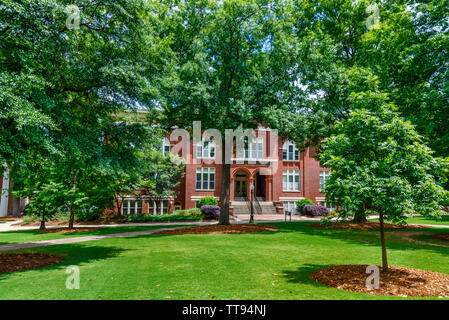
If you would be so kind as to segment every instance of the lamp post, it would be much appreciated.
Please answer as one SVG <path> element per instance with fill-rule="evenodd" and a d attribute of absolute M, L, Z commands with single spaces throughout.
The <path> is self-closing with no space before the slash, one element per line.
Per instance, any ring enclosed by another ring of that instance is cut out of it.
<path fill-rule="evenodd" d="M 40 228 L 40 230 L 44 230 L 46 229 L 45 222 L 45 209 L 43 209 L 42 214 L 42 218 Z"/>
<path fill-rule="evenodd" d="M 254 190 L 255 188 L 253 184 L 251 184 L 250 188 L 251 196 L 251 200 L 250 202 L 251 206 L 250 219 L 249 223 L 254 223 L 254 208 L 253 204 L 254 196 Z"/>

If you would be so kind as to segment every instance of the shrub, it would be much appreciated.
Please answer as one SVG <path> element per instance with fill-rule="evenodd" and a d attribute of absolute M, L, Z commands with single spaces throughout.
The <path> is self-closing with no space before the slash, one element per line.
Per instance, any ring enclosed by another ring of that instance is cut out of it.
<path fill-rule="evenodd" d="M 315 205 L 305 205 L 303 208 L 303 213 L 304 215 L 313 216 L 325 216 L 329 215 L 329 211 L 326 207 Z"/>
<path fill-rule="evenodd" d="M 297 211 L 302 214 L 303 214 L 303 210 L 304 206 L 309 205 L 315 205 L 315 203 L 311 200 L 307 198 L 296 201 L 298 202 L 297 203 Z"/>
<path fill-rule="evenodd" d="M 220 207 L 213 205 L 206 205 L 201 207 L 201 211 L 206 219 L 218 219 L 220 214 Z"/>
<path fill-rule="evenodd" d="M 99 219 L 103 212 L 104 211 L 100 209 L 97 207 L 93 206 L 89 208 L 81 208 L 76 210 L 75 213 L 75 217 L 77 221 L 93 221 Z"/>
<path fill-rule="evenodd" d="M 195 217 L 202 218 L 203 216 L 203 215 L 200 209 L 198 209 L 194 208 L 194 209 L 183 210 L 179 210 L 171 212 L 170 215 L 184 216 L 189 217 Z"/>
<path fill-rule="evenodd" d="M 200 209 L 203 206 L 217 206 L 218 204 L 218 202 L 216 198 L 214 197 L 202 197 L 199 201 L 198 205 L 199 205 Z"/>

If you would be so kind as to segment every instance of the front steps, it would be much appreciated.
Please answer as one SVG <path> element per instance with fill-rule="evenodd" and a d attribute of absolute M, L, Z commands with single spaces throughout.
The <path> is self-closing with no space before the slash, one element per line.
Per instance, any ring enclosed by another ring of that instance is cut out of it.
<path fill-rule="evenodd" d="M 231 204 L 233 208 L 233 214 L 236 215 L 249 215 L 250 213 L 250 206 L 249 202 L 237 201 L 231 202 Z M 274 202 L 259 202 L 261 211 L 260 215 L 275 215 L 277 214 L 276 209 L 273 203 Z M 258 203 L 254 202 L 254 213 L 257 214 L 257 207 L 256 209 L 257 204 Z"/>

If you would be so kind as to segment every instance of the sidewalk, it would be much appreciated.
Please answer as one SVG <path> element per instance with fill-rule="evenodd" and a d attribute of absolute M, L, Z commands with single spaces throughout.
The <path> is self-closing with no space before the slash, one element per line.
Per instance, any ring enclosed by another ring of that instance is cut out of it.
<path fill-rule="evenodd" d="M 4 251 L 22 249 L 40 247 L 46 246 L 66 244 L 77 243 L 107 239 L 112 238 L 122 238 L 140 236 L 150 235 L 156 232 L 168 230 L 172 230 L 181 229 L 185 227 L 180 227 L 178 228 L 164 228 L 131 232 L 111 234 L 91 236 L 84 236 L 68 238 L 57 239 L 51 240 L 44 240 L 32 242 L 20 243 L 15 243 L 3 245 L 0 245 L 0 252 Z"/>

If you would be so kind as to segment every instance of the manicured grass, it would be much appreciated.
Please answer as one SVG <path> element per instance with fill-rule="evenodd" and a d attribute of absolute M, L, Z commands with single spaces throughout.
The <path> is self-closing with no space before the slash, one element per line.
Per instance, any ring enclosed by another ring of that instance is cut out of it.
<path fill-rule="evenodd" d="M 0 245 L 4 244 L 13 243 L 30 242 L 42 240 L 47 240 L 64 238 L 84 236 L 97 235 L 128 232 L 147 230 L 165 228 L 175 227 L 179 227 L 179 225 L 155 226 L 148 225 L 150 226 L 140 226 L 136 227 L 131 226 L 115 227 L 103 227 L 99 230 L 82 232 L 64 233 L 39 233 L 38 230 L 30 230 L 16 231 L 0 232 Z"/>
<path fill-rule="evenodd" d="M 407 219 L 407 222 L 410 224 L 422 224 L 441 225 L 449 225 L 449 215 L 445 215 L 447 216 L 442 216 L 441 219 L 435 220 L 437 219 L 431 219 L 424 217 L 411 217 Z"/>
<path fill-rule="evenodd" d="M 441 217 L 441 219 L 433 219 L 421 216 L 415 216 L 407 218 L 407 223 L 410 224 L 418 224 L 437 225 L 449 225 L 449 215 L 446 215 Z M 378 219 L 370 219 L 370 221 L 374 221 L 378 222 L 380 220 Z"/>
<path fill-rule="evenodd" d="M 40 269 L 0 274 L 0 299 L 220 299 L 384 299 L 391 298 L 348 292 L 320 285 L 309 278 L 311 272 L 331 265 L 354 264 L 381 264 L 381 254 L 378 231 L 331 230 L 306 227 L 307 223 L 276 224 L 282 229 L 275 232 L 244 234 L 212 235 L 154 235 L 141 237 L 108 239 L 83 243 L 62 245 L 24 250 L 19 252 L 42 252 L 65 256 L 65 260 L 58 264 Z M 399 236 L 402 231 L 387 231 L 389 261 L 391 265 L 410 267 L 440 272 L 449 274 L 448 254 L 449 248 L 414 244 L 403 240 Z M 66 266 L 75 265 L 80 268 L 80 290 L 69 290 L 64 287 L 67 277 Z M 429 232 L 448 232 L 440 229 L 428 229 Z"/>

